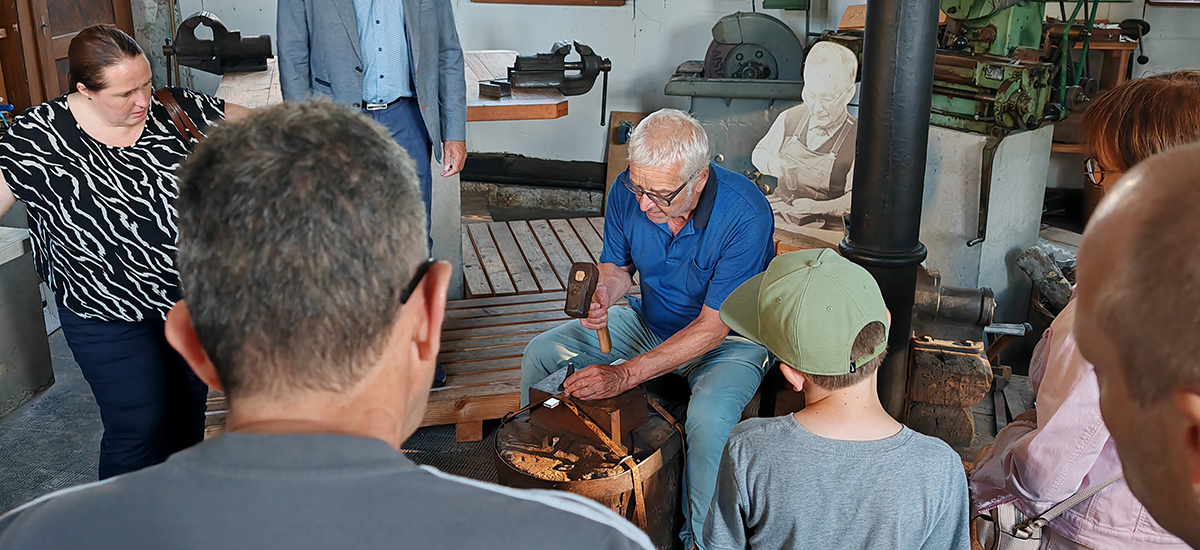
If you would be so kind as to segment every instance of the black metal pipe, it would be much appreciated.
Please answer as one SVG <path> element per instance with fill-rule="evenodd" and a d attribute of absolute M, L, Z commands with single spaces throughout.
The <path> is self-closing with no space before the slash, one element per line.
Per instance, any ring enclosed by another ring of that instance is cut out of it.
<path fill-rule="evenodd" d="M 919 234 L 938 21 L 938 3 L 925 0 L 868 0 L 864 45 L 858 140 L 851 208 L 851 223 L 848 237 L 839 245 L 843 255 L 868 269 L 876 279 L 892 315 L 888 358 L 880 369 L 879 388 L 882 404 L 895 418 L 903 418 L 917 266 L 926 257 L 926 249 L 919 241 Z"/>

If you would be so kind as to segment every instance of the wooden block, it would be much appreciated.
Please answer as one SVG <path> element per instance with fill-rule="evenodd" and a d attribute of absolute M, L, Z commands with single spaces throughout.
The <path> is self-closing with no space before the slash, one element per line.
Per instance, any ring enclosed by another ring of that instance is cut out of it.
<path fill-rule="evenodd" d="M 590 253 L 585 245 L 581 241 L 568 220 L 562 219 L 549 220 L 551 226 L 554 230 L 556 236 L 563 246 L 572 262 L 578 262 L 593 263 L 597 260 Z"/>
<path fill-rule="evenodd" d="M 463 271 L 468 296 L 489 296 L 493 294 L 492 288 L 482 267 L 473 243 L 469 236 L 467 231 L 462 231 Z"/>
<path fill-rule="evenodd" d="M 496 296 L 516 294 L 517 292 L 509 275 L 502 257 L 493 240 L 487 223 L 479 223 L 466 226 L 477 251 L 482 265 Z"/>
<path fill-rule="evenodd" d="M 981 344 L 960 345 L 955 342 L 940 341 L 926 337 L 913 341 L 913 364 L 909 384 L 909 396 L 911 401 L 958 407 L 971 407 L 990 391 L 993 377 L 990 366 L 980 354 Z"/>
<path fill-rule="evenodd" d="M 452 398 L 436 398 L 441 392 L 432 392 L 421 423 L 422 427 L 435 425 L 456 424 L 460 422 L 501 418 L 508 413 L 520 409 L 520 382 L 498 389 L 485 386 L 489 390 L 485 396 L 484 391 L 474 387 L 463 390 L 475 390 Z"/>
<path fill-rule="evenodd" d="M 910 408 L 906 424 L 912 429 L 923 434 L 939 438 L 953 446 L 966 446 L 970 444 L 975 434 L 974 416 L 967 407 L 954 407 L 925 403 L 913 403 Z"/>
<path fill-rule="evenodd" d="M 468 442 L 481 441 L 483 436 L 483 423 L 480 419 L 475 421 L 458 423 L 456 425 L 456 440 L 459 442 Z"/>
<path fill-rule="evenodd" d="M 488 226 L 494 242 L 500 253 L 512 281 L 518 293 L 523 294 L 540 292 L 538 285 L 525 261 L 524 256 L 518 246 L 507 223 L 503 222 L 490 222 Z"/>
<path fill-rule="evenodd" d="M 865 29 L 867 7 L 866 3 L 861 5 L 852 5 L 847 7 L 838 25 L 838 30 L 860 30 Z M 946 13 L 939 11 L 939 25 L 945 25 L 947 18 Z"/>
<path fill-rule="evenodd" d="M 1073 293 L 1071 286 L 1061 272 L 1060 268 L 1053 258 L 1040 248 L 1035 246 L 1024 251 L 1016 260 L 1017 266 L 1031 278 L 1035 287 L 1046 298 L 1051 313 L 1057 314 L 1067 305 Z"/>
<path fill-rule="evenodd" d="M 599 264 L 599 258 L 603 250 L 603 240 L 588 221 L 584 218 L 571 218 L 569 223 L 575 230 L 580 239 L 588 250 L 595 263 Z"/>
<path fill-rule="evenodd" d="M 557 277 L 564 287 L 569 276 L 571 265 L 573 261 L 567 253 L 548 220 L 531 220 L 529 224 L 532 231 L 541 246 Z"/>
<path fill-rule="evenodd" d="M 555 271 L 538 241 L 534 235 L 528 223 L 524 221 L 515 221 L 507 223 L 541 291 L 559 291 L 564 289 Z"/>
<path fill-rule="evenodd" d="M 647 405 L 645 392 L 639 388 L 635 388 L 615 397 L 594 401 L 572 400 L 581 413 L 584 414 L 608 437 L 628 447 L 632 444 L 630 432 L 644 425 L 648 419 Z M 531 413 L 530 422 L 545 426 L 556 428 L 594 440 L 599 440 L 586 424 L 566 406 L 560 406 L 553 409 L 542 407 L 535 408 Z M 553 395 L 531 387 L 530 392 L 530 402 L 544 401 Z"/>
<path fill-rule="evenodd" d="M 838 25 L 838 30 L 860 30 L 865 28 L 867 6 L 864 4 L 860 5 L 855 5 L 847 6 Z"/>

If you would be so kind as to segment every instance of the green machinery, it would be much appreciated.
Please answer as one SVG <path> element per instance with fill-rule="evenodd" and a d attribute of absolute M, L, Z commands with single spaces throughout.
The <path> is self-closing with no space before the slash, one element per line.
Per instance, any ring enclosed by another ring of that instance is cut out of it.
<path fill-rule="evenodd" d="M 1084 58 L 1093 31 L 1097 2 L 1091 2 L 1092 10 L 1085 14 L 1086 23 L 1046 22 L 1044 2 L 1024 0 L 941 0 L 941 8 L 948 21 L 940 37 L 935 66 L 931 122 L 940 126 L 967 130 L 999 137 L 1014 131 L 1035 129 L 1045 122 L 1063 120 L 1069 111 L 1086 103 L 1096 90 L 1096 81 L 1083 77 L 1082 62 L 1074 67 L 1071 54 L 1072 43 L 1082 41 Z M 1075 21 L 1085 3 L 1079 3 L 1067 21 Z"/>

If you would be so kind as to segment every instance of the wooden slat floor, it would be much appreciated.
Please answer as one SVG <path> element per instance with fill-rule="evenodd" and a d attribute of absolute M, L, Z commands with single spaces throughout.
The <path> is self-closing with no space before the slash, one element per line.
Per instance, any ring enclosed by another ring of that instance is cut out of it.
<path fill-rule="evenodd" d="M 603 218 L 588 218 L 466 223 L 462 233 L 463 245 L 465 289 L 468 298 L 520 295 L 562 291 L 572 262 L 597 262 L 603 247 Z"/>

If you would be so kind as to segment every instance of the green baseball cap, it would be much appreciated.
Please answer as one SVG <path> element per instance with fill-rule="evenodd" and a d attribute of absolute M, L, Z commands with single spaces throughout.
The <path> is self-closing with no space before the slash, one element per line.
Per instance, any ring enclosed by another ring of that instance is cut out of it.
<path fill-rule="evenodd" d="M 766 270 L 742 284 L 726 299 L 720 310 L 720 318 L 737 333 L 764 346 L 790 367 L 805 373 L 817 375 L 842 375 L 854 372 L 857 366 L 851 359 L 851 349 L 858 334 L 868 324 L 876 321 L 888 326 L 887 310 L 877 283 L 865 269 L 840 256 L 832 249 L 815 249 L 788 253 L 775 257 Z M 859 359 L 858 364 L 863 364 L 883 353 L 887 345 L 886 339 L 867 357 Z"/>

